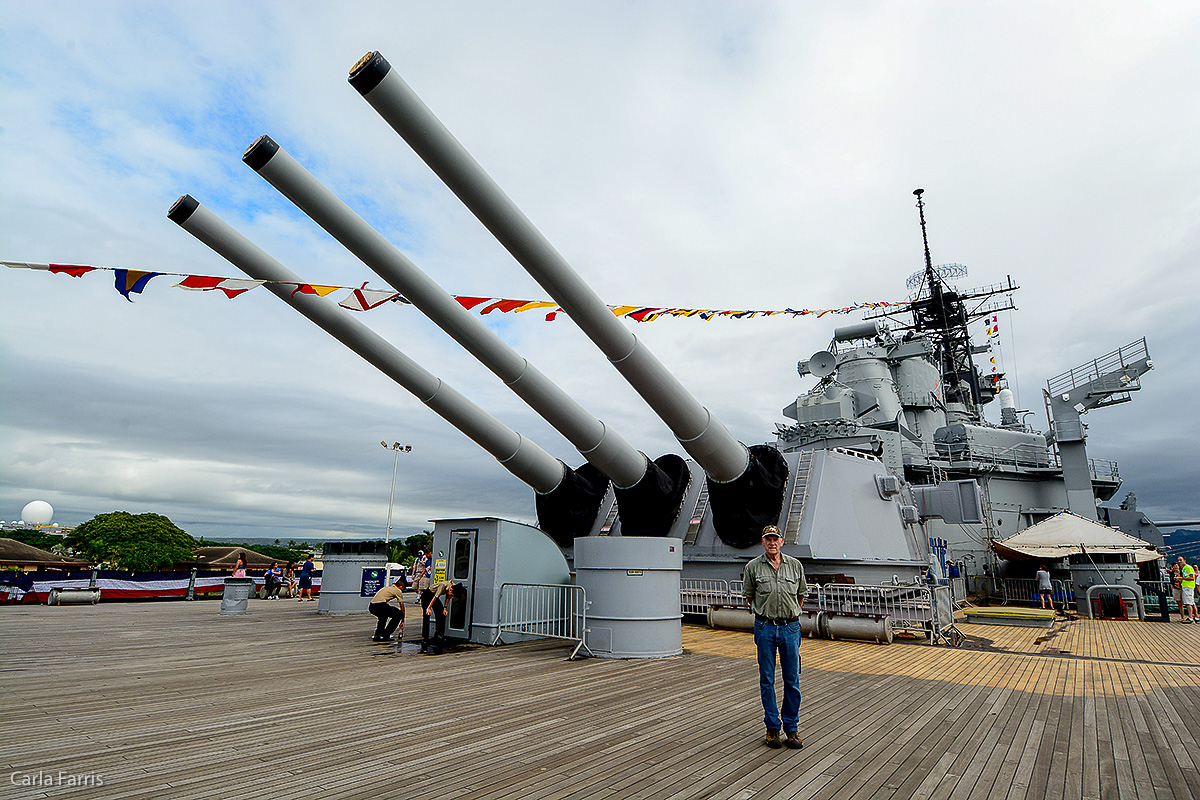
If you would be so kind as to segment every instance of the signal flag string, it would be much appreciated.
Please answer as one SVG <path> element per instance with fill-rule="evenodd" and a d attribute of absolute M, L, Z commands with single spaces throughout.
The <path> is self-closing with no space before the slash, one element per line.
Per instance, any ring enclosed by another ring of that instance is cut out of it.
<path fill-rule="evenodd" d="M 161 276 L 180 278 L 174 287 L 195 291 L 222 291 L 230 300 L 269 282 L 293 287 L 292 294 L 310 294 L 324 297 L 340 291 L 347 293 L 338 302 L 338 306 L 354 311 L 367 311 L 390 303 L 411 304 L 401 293 L 390 290 L 369 289 L 365 283 L 358 287 L 286 282 L 279 282 L 166 272 L 144 271 L 113 267 L 0 260 L 0 264 L 6 267 L 39 270 L 78 278 L 90 272 L 105 271 L 114 273 L 115 289 L 131 303 L 133 294 L 141 294 L 152 279 Z M 707 309 L 627 305 L 609 306 L 615 316 L 641 322 L 650 322 L 663 317 L 696 317 L 706 320 L 717 318 L 747 319 L 760 316 L 776 316 L 781 315 L 822 317 L 829 314 L 845 315 L 863 309 L 901 307 L 909 302 L 858 302 L 841 308 L 757 310 Z M 545 319 L 552 322 L 563 310 L 557 303 L 544 301 L 452 295 L 457 302 L 465 308 L 486 315 L 494 312 L 517 313 L 533 310 L 546 310 Z"/>

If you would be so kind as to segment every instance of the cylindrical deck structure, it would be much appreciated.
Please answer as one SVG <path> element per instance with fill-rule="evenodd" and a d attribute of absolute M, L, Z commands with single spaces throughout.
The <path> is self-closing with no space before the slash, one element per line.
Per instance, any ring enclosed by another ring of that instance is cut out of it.
<path fill-rule="evenodd" d="M 891 644 L 894 638 L 894 631 L 890 617 L 858 616 L 833 614 L 827 616 L 826 629 L 826 637 L 832 639 L 870 640 L 883 644 Z"/>
<path fill-rule="evenodd" d="M 50 590 L 47 599 L 47 605 L 88 604 L 95 604 L 99 602 L 102 590 L 98 587 L 55 587 Z"/>
<path fill-rule="evenodd" d="M 234 615 L 247 613 L 248 602 L 255 589 L 255 583 L 252 577 L 231 577 L 224 578 L 224 583 L 220 611 L 221 615 Z"/>
<path fill-rule="evenodd" d="M 574 560 L 577 585 L 584 587 L 589 601 L 587 647 L 597 657 L 620 658 L 650 658 L 682 654 L 680 579 L 682 564 L 682 540 L 673 538 L 612 536 L 575 539 Z"/>

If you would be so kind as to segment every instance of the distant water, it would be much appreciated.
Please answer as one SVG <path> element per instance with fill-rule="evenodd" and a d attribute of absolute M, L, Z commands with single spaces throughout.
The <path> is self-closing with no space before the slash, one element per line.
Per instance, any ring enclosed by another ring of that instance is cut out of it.
<path fill-rule="evenodd" d="M 288 546 L 289 540 L 285 539 L 277 540 L 273 538 L 251 537 L 228 537 L 218 540 L 227 543 L 253 545 L 262 544 L 269 545 Z M 354 542 L 381 541 L 383 537 L 364 537 L 358 538 L 338 537 L 330 539 L 311 537 L 307 539 L 293 539 L 297 545 L 307 544 L 312 545 L 320 544 L 327 541 L 349 541 Z M 213 537 L 204 537 L 205 543 L 219 541 Z"/>

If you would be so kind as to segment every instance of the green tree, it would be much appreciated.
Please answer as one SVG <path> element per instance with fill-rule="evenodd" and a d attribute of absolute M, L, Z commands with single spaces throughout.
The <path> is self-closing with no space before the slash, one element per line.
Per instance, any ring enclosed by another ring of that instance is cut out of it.
<path fill-rule="evenodd" d="M 76 527 L 67 538 L 66 544 L 78 554 L 95 562 L 107 562 L 115 564 L 119 568 L 134 571 L 150 571 L 192 559 L 198 542 L 162 515 L 147 513 L 135 515 L 119 511 L 99 515 Z"/>
<path fill-rule="evenodd" d="M 406 538 L 405 545 L 409 552 L 415 557 L 418 550 L 422 550 L 427 553 L 431 552 L 433 535 L 432 531 L 424 530 L 422 534 Z"/>
<path fill-rule="evenodd" d="M 402 542 L 398 540 L 392 541 L 389 546 L 389 561 L 407 566 L 411 565 L 415 559 L 419 550 L 430 551 L 432 540 L 432 533 L 424 530 L 421 535 L 407 537 Z"/>
<path fill-rule="evenodd" d="M 4 533 L 4 537 L 9 538 L 48 551 L 55 552 L 54 547 L 62 548 L 65 543 L 65 538 L 57 535 L 44 533 L 38 530 L 12 530 Z"/>

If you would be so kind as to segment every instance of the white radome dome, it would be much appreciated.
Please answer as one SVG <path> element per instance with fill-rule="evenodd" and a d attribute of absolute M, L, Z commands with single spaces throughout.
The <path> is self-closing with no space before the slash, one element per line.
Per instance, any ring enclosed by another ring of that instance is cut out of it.
<path fill-rule="evenodd" d="M 49 525 L 53 516 L 53 507 L 47 502 L 39 500 L 35 500 L 25 505 L 22 510 L 21 515 L 22 521 L 31 525 Z"/>

